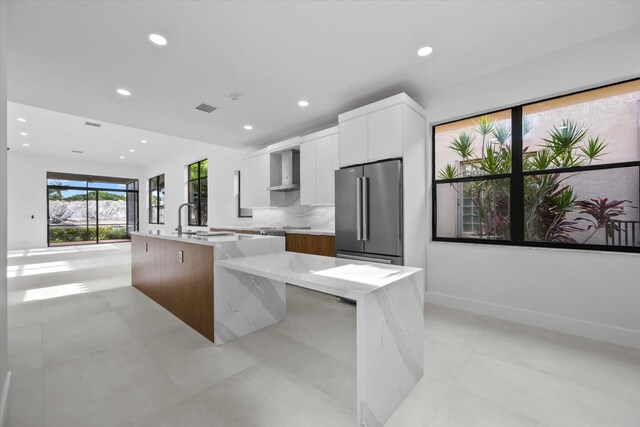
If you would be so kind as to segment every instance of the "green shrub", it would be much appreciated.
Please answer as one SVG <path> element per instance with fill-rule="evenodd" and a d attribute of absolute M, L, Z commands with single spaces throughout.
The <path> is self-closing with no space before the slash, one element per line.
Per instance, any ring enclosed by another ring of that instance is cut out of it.
<path fill-rule="evenodd" d="M 83 227 L 54 227 L 49 229 L 49 239 L 50 243 L 80 242 L 83 241 L 96 241 L 96 227 L 91 227 L 87 228 Z M 98 232 L 99 240 L 121 240 L 127 238 L 126 228 L 120 227 L 104 226 L 106 227 L 99 227 Z"/>

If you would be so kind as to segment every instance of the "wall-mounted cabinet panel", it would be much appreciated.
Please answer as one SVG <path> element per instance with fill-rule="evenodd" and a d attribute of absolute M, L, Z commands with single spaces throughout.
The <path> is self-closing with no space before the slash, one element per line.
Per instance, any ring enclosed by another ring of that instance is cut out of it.
<path fill-rule="evenodd" d="M 339 169 L 339 161 L 338 163 L 339 152 L 338 135 L 334 134 L 320 139 L 316 141 L 316 195 L 315 204 L 333 204 L 335 200 L 334 174 L 335 170 Z"/>
<path fill-rule="evenodd" d="M 241 160 L 241 208 L 267 207 L 271 206 L 270 193 L 267 189 L 271 181 L 271 160 L 269 152 L 261 154 Z"/>
<path fill-rule="evenodd" d="M 339 164 L 338 160 L 339 154 L 338 133 L 328 133 L 323 131 L 319 137 L 302 143 L 300 147 L 300 176 L 301 180 L 300 199 L 300 205 L 334 204 L 334 171 L 339 168 Z"/>
<path fill-rule="evenodd" d="M 403 104 L 399 104 L 374 112 L 368 115 L 368 162 L 385 159 L 402 157 L 403 151 Z"/>
<path fill-rule="evenodd" d="M 365 163 L 369 160 L 368 149 L 368 116 L 364 115 L 339 123 L 339 137 L 340 141 L 339 148 L 339 165 L 342 167 L 357 164 Z"/>
<path fill-rule="evenodd" d="M 317 147 L 317 140 L 313 140 L 301 144 L 300 149 L 300 161 L 301 165 L 300 170 L 300 205 L 311 205 L 316 203 L 316 182 L 317 181 L 316 174 L 317 169 L 316 165 Z"/>

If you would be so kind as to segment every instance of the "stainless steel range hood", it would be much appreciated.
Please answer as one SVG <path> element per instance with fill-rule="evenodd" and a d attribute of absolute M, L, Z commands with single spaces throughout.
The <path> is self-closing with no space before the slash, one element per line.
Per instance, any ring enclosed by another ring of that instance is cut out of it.
<path fill-rule="evenodd" d="M 291 149 L 273 155 L 279 156 L 281 174 L 280 184 L 268 187 L 268 191 L 284 192 L 299 191 L 300 187 L 299 182 L 300 170 L 299 151 Z"/>

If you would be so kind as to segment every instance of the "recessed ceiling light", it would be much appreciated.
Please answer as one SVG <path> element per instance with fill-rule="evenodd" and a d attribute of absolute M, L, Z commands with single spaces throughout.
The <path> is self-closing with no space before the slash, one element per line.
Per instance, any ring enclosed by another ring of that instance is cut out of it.
<path fill-rule="evenodd" d="M 424 46 L 417 51 L 418 56 L 425 57 L 423 56 L 427 56 L 431 54 L 433 50 L 433 48 L 429 46 Z"/>
<path fill-rule="evenodd" d="M 155 44 L 160 46 L 164 46 L 167 45 L 167 39 L 164 37 L 158 34 L 149 34 L 149 40 Z"/>
<path fill-rule="evenodd" d="M 24 132 L 20 132 L 19 134 L 23 136 L 28 136 L 28 133 Z"/>
<path fill-rule="evenodd" d="M 17 121 L 22 122 L 26 122 L 26 119 L 22 118 L 17 118 Z"/>
<path fill-rule="evenodd" d="M 29 147 L 30 145 L 31 144 L 25 143 L 23 143 L 22 146 Z"/>
<path fill-rule="evenodd" d="M 149 141 L 143 139 L 140 141 L 140 142 L 144 144 L 145 144 Z"/>
<path fill-rule="evenodd" d="M 133 152 L 132 153 L 136 151 L 133 149 L 129 149 L 129 152 Z"/>
<path fill-rule="evenodd" d="M 119 88 L 115 91 L 119 94 L 125 96 L 130 96 L 131 94 L 131 92 L 129 90 L 121 88 Z"/>
<path fill-rule="evenodd" d="M 309 102 L 305 100 L 300 100 L 298 103 L 299 106 L 302 107 L 307 107 L 309 104 Z"/>
<path fill-rule="evenodd" d="M 119 156 L 120 159 L 125 159 L 125 157 L 123 156 Z"/>
<path fill-rule="evenodd" d="M 253 126 L 248 124 L 246 124 L 245 126 L 244 124 L 244 129 L 247 130 L 252 130 L 253 128 Z"/>

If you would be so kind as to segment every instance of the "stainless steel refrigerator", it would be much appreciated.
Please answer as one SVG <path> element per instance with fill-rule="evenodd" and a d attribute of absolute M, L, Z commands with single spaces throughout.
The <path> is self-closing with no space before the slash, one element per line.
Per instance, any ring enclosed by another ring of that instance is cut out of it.
<path fill-rule="evenodd" d="M 335 171 L 335 179 L 336 257 L 341 258 L 369 261 L 399 265 L 403 265 L 403 232 L 402 211 L 403 201 L 402 160 L 389 160 L 376 163 L 345 168 Z"/>

